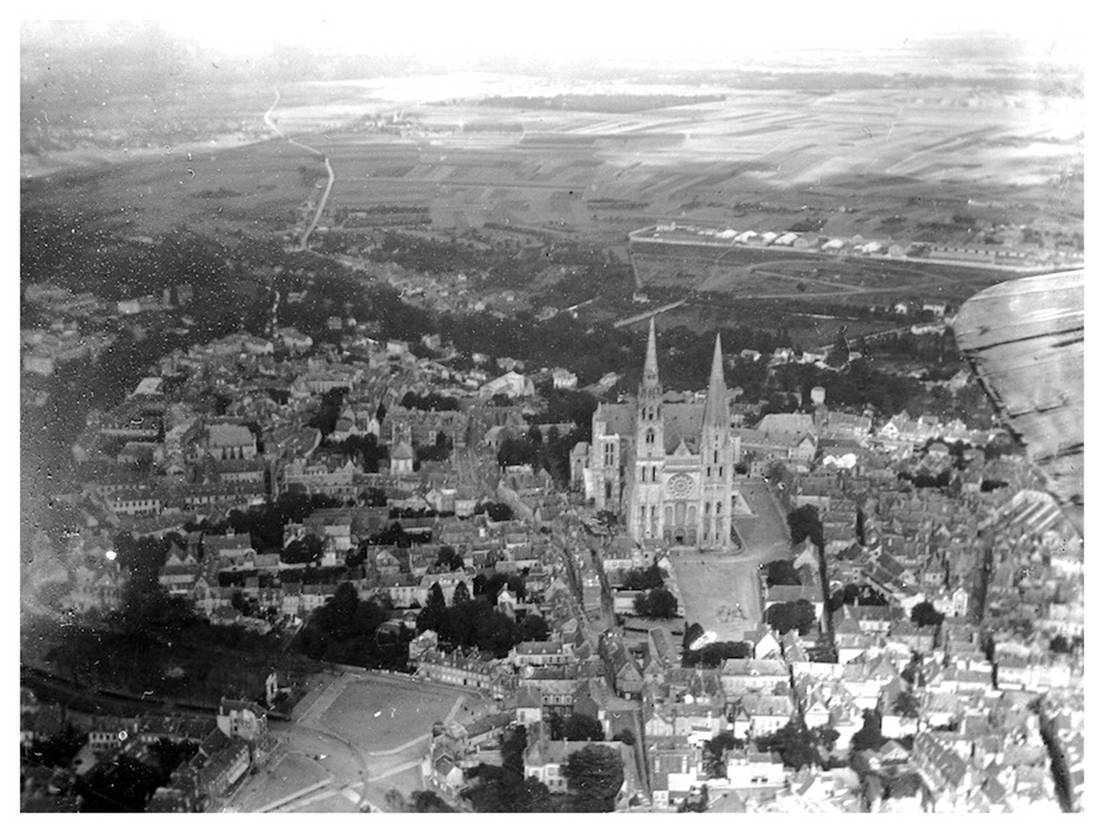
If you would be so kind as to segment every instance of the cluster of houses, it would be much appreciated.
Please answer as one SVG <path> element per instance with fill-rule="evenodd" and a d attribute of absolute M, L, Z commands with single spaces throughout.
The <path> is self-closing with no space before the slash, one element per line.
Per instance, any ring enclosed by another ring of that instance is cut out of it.
<path fill-rule="evenodd" d="M 428 780 L 447 795 L 459 799 L 477 764 L 492 761 L 504 731 L 513 725 L 526 726 L 525 775 L 539 780 L 555 795 L 569 790 L 562 769 L 569 756 L 588 742 L 551 739 L 549 726 L 554 715 L 583 714 L 600 722 L 606 745 L 618 749 L 626 776 L 618 799 L 620 809 L 676 810 L 707 795 L 714 809 L 846 811 L 958 810 L 1003 812 L 1025 809 L 1059 810 L 1038 717 L 1028 706 L 1038 695 L 1073 690 L 1081 671 L 1059 662 L 1008 662 L 1015 644 L 998 644 L 991 662 L 981 647 L 981 628 L 964 617 L 948 617 L 941 626 L 916 626 L 900 608 L 883 608 L 880 616 L 846 606 L 834 617 L 840 649 L 837 661 L 825 661 L 815 650 L 823 640 L 818 628 L 803 637 L 792 630 L 780 636 L 764 625 L 744 635 L 751 657 L 726 660 L 717 668 L 683 667 L 675 623 L 651 628 L 638 650 L 628 651 L 621 636 L 602 636 L 597 645 L 577 628 L 572 639 L 520 644 L 504 660 L 479 662 L 457 655 L 449 665 L 453 676 L 433 675 L 437 681 L 485 689 L 505 702 L 494 728 L 453 727 L 435 740 L 423 766 Z M 758 747 L 785 727 L 797 724 L 813 730 L 819 759 L 851 768 L 794 770 L 777 751 Z M 1059 719 L 1066 737 L 1079 739 L 1084 715 L 1066 702 Z M 443 663 L 429 632 L 419 649 L 431 664 Z M 874 739 L 849 756 L 853 743 L 874 721 Z M 710 742 L 726 732 L 733 738 L 719 756 L 709 750 Z"/>
<path fill-rule="evenodd" d="M 37 741 L 59 737 L 66 722 L 87 738 L 68 769 L 60 767 L 24 767 L 21 789 L 21 811 L 80 810 L 80 798 L 72 789 L 74 776 L 87 776 L 96 768 L 108 769 L 121 757 L 160 767 L 157 746 L 159 742 L 193 746 L 196 750 L 171 772 L 168 783 L 156 789 L 147 805 L 146 812 L 217 812 L 244 782 L 246 774 L 263 766 L 277 748 L 278 742 L 269 732 L 266 709 L 254 701 L 223 698 L 214 718 L 148 715 L 125 717 L 68 713 L 63 707 L 39 703 L 27 689 L 21 691 L 21 741 L 25 748 Z M 274 674 L 266 683 L 270 693 L 277 686 Z"/>
<path fill-rule="evenodd" d="M 716 810 L 876 811 L 946 810 L 998 812 L 1059 809 L 1049 755 L 1032 704 L 1040 695 L 1061 700 L 1055 722 L 1070 759 L 1074 792 L 1083 784 L 1083 670 L 1079 654 L 1052 650 L 1047 639 L 1081 636 L 1082 542 L 1049 496 L 1035 489 L 1029 467 L 1021 459 L 968 459 L 953 495 L 940 488 L 916 488 L 898 476 L 901 472 L 947 465 L 948 451 L 924 422 L 901 419 L 909 438 L 908 457 L 896 448 L 860 448 L 849 465 L 824 464 L 824 455 L 794 469 L 791 503 L 815 506 L 824 524 L 830 588 L 858 585 L 889 604 L 858 601 L 831 611 L 820 593 L 816 552 L 808 542 L 795 548 L 794 562 L 804 584 L 763 587 L 764 608 L 804 598 L 816 609 L 818 625 L 804 636 L 792 631 L 780 636 L 765 625 L 744 635 L 750 658 L 725 660 L 719 668 L 682 668 L 682 621 L 637 624 L 627 606 L 620 607 L 618 632 L 593 640 L 571 620 L 545 644 L 524 644 L 460 684 L 482 686 L 515 707 L 515 723 L 529 727 L 524 770 L 557 794 L 568 790 L 561 770 L 568 756 L 586 743 L 550 739 L 547 725 L 553 714 L 583 713 L 600 721 L 609 746 L 628 728 L 640 744 L 621 745 L 625 774 L 618 807 L 666 810 L 694 805 L 704 795 Z M 1039 636 L 1029 640 L 999 631 L 989 646 L 975 616 L 974 580 L 984 545 L 992 548 L 996 570 L 990 584 L 996 610 L 1009 598 L 1031 605 Z M 796 723 L 814 731 L 821 760 L 849 764 L 839 769 L 795 769 L 757 743 Z M 614 589 L 625 570 L 643 565 L 638 554 L 610 547 L 601 565 Z M 453 754 L 440 768 L 448 780 L 433 783 L 457 797 L 463 790 L 467 759 Z M 916 624 L 910 610 L 925 600 L 944 616 L 941 624 Z M 723 732 L 738 739 L 717 761 L 707 745 Z M 833 662 L 822 651 L 830 618 L 836 646 Z M 456 656 L 452 672 L 472 673 L 472 657 Z M 991 479 L 1000 485 L 983 491 L 979 483 Z M 867 742 L 850 756 L 857 736 Z"/>
<path fill-rule="evenodd" d="M 678 604 L 673 619 L 643 620 L 623 579 L 655 558 L 624 537 L 605 538 L 600 551 L 557 535 L 567 502 L 545 472 L 499 467 L 494 455 L 502 440 L 529 428 L 520 415 L 537 379 L 568 390 L 578 382 L 562 368 L 530 373 L 513 361 L 481 359 L 465 372 L 414 355 L 407 343 L 371 339 L 368 325 L 337 319 L 342 354 L 321 355 L 310 338 L 288 327 L 265 339 L 241 333 L 167 356 L 119 407 L 90 421 L 75 450 L 82 469 L 87 530 L 69 538 L 67 604 L 80 611 L 118 607 L 127 574 L 111 557 L 108 530 L 127 529 L 137 536 L 177 532 L 159 577 L 162 585 L 212 621 L 266 630 L 278 619 L 304 621 L 348 580 L 362 600 L 386 598 L 396 611 L 393 627 L 412 628 L 436 584 L 451 605 L 459 588 L 495 571 L 523 578 L 524 595 L 504 585 L 493 602 L 509 616 L 540 615 L 550 627 L 547 640 L 521 642 L 500 660 L 456 649 L 426 630 L 408 643 L 410 670 L 419 679 L 485 692 L 501 704 L 501 714 L 435 730 L 423 771 L 428 783 L 458 801 L 478 764 L 500 762 L 503 735 L 515 724 L 528 727 L 523 769 L 557 794 L 569 790 L 562 766 L 586 742 L 552 739 L 552 718 L 583 714 L 598 722 L 625 769 L 618 808 L 674 810 L 705 800 L 713 810 L 1013 809 L 1057 806 L 1038 717 L 1025 706 L 1043 692 L 1061 701 L 1054 720 L 1068 745 L 1083 745 L 1080 653 L 1054 651 L 1045 639 L 1083 637 L 1082 542 L 1021 461 L 952 454 L 949 443 L 985 444 L 989 434 L 927 416 L 898 415 L 877 427 L 870 416 L 830 411 L 816 389 L 812 414 L 772 414 L 745 428 L 739 407 L 731 410 L 743 477 L 767 476 L 781 462 L 792 477 L 785 499 L 816 508 L 823 525 L 830 589 L 860 584 L 889 604 L 848 603 L 833 611 L 820 589 L 818 559 L 810 544 L 793 552 L 802 585 L 763 587 L 764 609 L 806 599 L 818 613 L 809 634 L 778 634 L 764 625 L 744 635 L 747 658 L 726 658 L 719 667 L 684 667 L 682 597 L 669 562 L 657 561 Z M 271 748 L 260 707 L 226 701 L 213 731 L 182 727 L 201 749 L 153 799 L 159 810 L 213 808 Z M 184 532 L 187 521 L 222 519 L 288 491 L 325 495 L 345 504 L 285 524 L 281 551 L 260 552 L 249 534 Z M 795 770 L 770 740 L 795 724 L 813 730 L 818 758 L 851 765 Z M 109 756 L 155 733 L 139 725 L 95 727 L 93 756 Z M 988 646 L 975 620 L 977 565 L 991 563 L 985 612 L 1010 625 Z M 347 389 L 329 437 L 314 424 L 321 394 Z M 312 569 L 282 559 L 290 544 L 311 538 L 320 544 Z M 370 471 L 348 440 L 373 435 L 379 442 L 378 471 Z M 434 411 L 401 404 L 406 393 L 455 398 L 456 406 Z M 941 625 L 915 624 L 908 612 L 926 600 L 945 616 Z M 509 507 L 514 519 L 496 521 L 478 507 L 489 500 Z M 879 742 L 852 759 L 846 752 L 873 727 Z M 907 481 L 950 473 L 944 489 L 917 488 Z M 419 460 L 420 448 L 451 447 L 449 461 Z M 410 543 L 372 543 L 396 523 Z M 1013 623 L 1032 622 L 1038 638 L 1017 638 Z M 835 638 L 832 662 L 822 651 L 828 633 Z M 714 739 L 729 732 L 733 741 L 718 753 Z M 590 628 L 597 618 L 611 619 L 600 634 Z M 575 449 L 571 476 L 582 469 Z"/>

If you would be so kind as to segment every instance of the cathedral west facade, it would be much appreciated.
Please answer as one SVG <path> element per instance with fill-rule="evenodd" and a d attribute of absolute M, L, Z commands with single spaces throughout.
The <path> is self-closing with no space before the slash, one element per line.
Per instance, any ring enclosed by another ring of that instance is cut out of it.
<path fill-rule="evenodd" d="M 611 511 L 622 517 L 633 540 L 642 545 L 696 546 L 702 549 L 723 549 L 730 546 L 734 498 L 738 499 L 735 465 L 740 459 L 739 434 L 732 428 L 724 379 L 721 343 L 717 337 L 706 397 L 689 403 L 665 396 L 660 384 L 654 318 L 650 325 L 644 373 L 636 398 L 625 402 L 599 405 L 592 418 L 592 441 L 587 452 L 582 477 L 587 497 L 593 499 L 597 509 Z"/>

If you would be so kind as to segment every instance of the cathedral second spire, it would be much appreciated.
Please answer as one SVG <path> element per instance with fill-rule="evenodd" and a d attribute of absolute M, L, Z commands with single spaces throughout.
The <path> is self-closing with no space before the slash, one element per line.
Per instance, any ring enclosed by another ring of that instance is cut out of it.
<path fill-rule="evenodd" d="M 647 386 L 654 385 L 658 385 L 659 381 L 656 340 L 655 319 L 653 315 L 650 319 L 649 331 L 643 379 L 643 384 Z"/>

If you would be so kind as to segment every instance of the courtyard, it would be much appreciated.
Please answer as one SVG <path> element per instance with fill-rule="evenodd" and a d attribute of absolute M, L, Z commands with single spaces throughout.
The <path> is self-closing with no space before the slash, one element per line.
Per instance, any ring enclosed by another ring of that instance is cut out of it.
<path fill-rule="evenodd" d="M 700 553 L 687 549 L 672 553 L 671 557 L 688 623 L 698 623 L 708 631 L 714 631 L 720 641 L 737 641 L 761 622 L 762 616 L 758 574 L 760 564 L 772 560 L 791 557 L 788 528 L 785 519 L 769 492 L 770 485 L 757 478 L 750 478 L 739 483 L 740 495 L 750 514 L 740 513 L 733 519 L 741 545 L 738 550 L 713 553 Z"/>

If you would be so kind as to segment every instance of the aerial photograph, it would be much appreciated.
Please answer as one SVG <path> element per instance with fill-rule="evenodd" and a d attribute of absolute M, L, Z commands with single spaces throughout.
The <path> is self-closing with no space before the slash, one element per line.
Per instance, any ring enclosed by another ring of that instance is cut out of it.
<path fill-rule="evenodd" d="M 287 16 L 222 17 L 213 5 L 178 18 L 19 19 L 19 603 L 20 812 L 32 813 L 1085 813 L 1084 400 L 1085 26 L 1073 3 L 927 3 L 893 14 L 870 2 L 784 6 L 561 3 L 525 10 L 489 1 L 366 8 L 346 20 L 306 6 Z"/>

